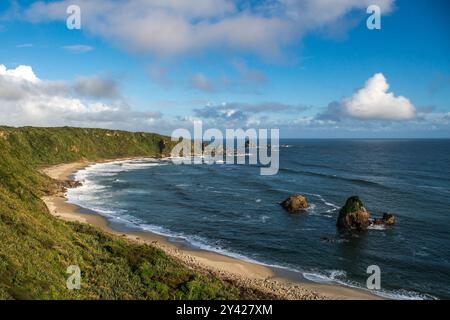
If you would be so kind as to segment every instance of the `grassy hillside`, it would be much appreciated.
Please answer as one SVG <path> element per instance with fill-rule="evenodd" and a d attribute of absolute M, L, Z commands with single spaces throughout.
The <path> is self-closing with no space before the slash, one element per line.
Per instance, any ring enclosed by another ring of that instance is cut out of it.
<path fill-rule="evenodd" d="M 42 166 L 76 161 L 82 159 L 95 160 L 131 156 L 159 156 L 158 143 L 162 137 L 155 134 L 139 133 L 94 129 L 64 128 L 18 128 L 0 127 L 0 299 L 215 299 L 260 298 L 260 293 L 238 287 L 232 284 L 223 282 L 210 276 L 193 272 L 151 246 L 133 244 L 89 226 L 76 223 L 63 222 L 51 216 L 40 197 L 54 187 L 56 183 L 36 170 Z M 82 290 L 67 290 L 66 285 L 66 268 L 71 265 L 79 265 L 82 272 Z"/>

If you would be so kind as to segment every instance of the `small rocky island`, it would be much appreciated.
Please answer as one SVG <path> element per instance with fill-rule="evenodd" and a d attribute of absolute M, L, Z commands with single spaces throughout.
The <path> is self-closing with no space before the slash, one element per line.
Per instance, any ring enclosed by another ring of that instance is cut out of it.
<path fill-rule="evenodd" d="M 394 214 L 385 212 L 381 218 L 372 218 L 369 212 L 365 207 L 363 203 L 358 196 L 353 196 L 348 198 L 344 206 L 340 209 L 337 221 L 337 227 L 340 229 L 350 231 L 366 231 L 371 226 L 394 225 L 396 222 L 396 218 Z M 287 211 L 292 214 L 305 212 L 311 206 L 305 196 L 301 195 L 293 195 L 279 204 Z"/>
<path fill-rule="evenodd" d="M 345 204 L 340 210 L 337 222 L 337 227 L 342 229 L 351 230 L 363 231 L 367 229 L 370 225 L 370 214 L 364 206 L 361 200 L 356 196 L 347 199 Z"/>
<path fill-rule="evenodd" d="M 381 219 L 377 219 L 373 220 L 373 224 L 376 225 L 394 225 L 396 222 L 396 216 L 390 213 L 384 213 Z"/>
<path fill-rule="evenodd" d="M 299 213 L 303 212 L 310 207 L 310 206 L 307 200 L 304 196 L 300 195 L 293 195 L 295 196 L 291 196 L 281 203 L 281 206 L 286 210 L 291 213 Z"/>
<path fill-rule="evenodd" d="M 341 229 L 352 231 L 363 231 L 367 230 L 369 226 L 374 225 L 391 225 L 395 224 L 396 220 L 395 216 L 390 213 L 384 213 L 382 219 L 372 219 L 370 214 L 358 196 L 354 196 L 347 199 L 345 204 L 340 210 L 337 222 L 337 227 Z"/>

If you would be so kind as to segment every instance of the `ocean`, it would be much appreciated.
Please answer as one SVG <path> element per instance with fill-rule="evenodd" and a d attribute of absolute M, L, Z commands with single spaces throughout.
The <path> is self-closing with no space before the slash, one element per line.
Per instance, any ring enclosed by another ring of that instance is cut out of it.
<path fill-rule="evenodd" d="M 76 173 L 75 178 L 83 183 L 82 187 L 68 191 L 68 201 L 106 216 L 117 227 L 146 230 L 167 236 L 173 241 L 239 258 L 289 270 L 308 280 L 325 283 L 335 283 L 365 289 L 368 276 L 367 267 L 377 264 L 381 271 L 381 289 L 375 293 L 388 298 L 411 299 L 450 299 L 450 140 L 282 140 L 280 150 L 280 172 L 273 176 L 260 176 L 259 166 L 226 164 L 204 165 L 173 165 L 170 159 L 156 160 L 122 161 L 93 165 Z M 340 206 L 352 195 L 359 196 L 373 217 L 381 216 L 386 211 L 396 214 L 397 224 L 393 226 L 372 228 L 366 232 L 350 235 L 335 229 Z M 305 194 L 312 206 L 303 214 L 290 214 L 282 209 L 279 203 L 292 194 Z"/>

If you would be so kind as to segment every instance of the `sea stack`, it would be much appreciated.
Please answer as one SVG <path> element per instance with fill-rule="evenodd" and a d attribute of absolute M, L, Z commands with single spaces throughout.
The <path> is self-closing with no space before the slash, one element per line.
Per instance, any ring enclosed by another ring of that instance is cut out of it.
<path fill-rule="evenodd" d="M 357 196 L 353 196 L 347 200 L 344 206 L 340 210 L 338 219 L 337 223 L 337 227 L 343 229 L 351 231 L 366 231 L 370 224 L 370 214 L 364 206 L 361 200 Z"/>
<path fill-rule="evenodd" d="M 300 195 L 295 195 L 290 197 L 281 203 L 281 206 L 286 210 L 291 213 L 296 213 L 304 211 L 308 208 L 309 208 L 309 204 L 307 200 L 304 196 Z"/>

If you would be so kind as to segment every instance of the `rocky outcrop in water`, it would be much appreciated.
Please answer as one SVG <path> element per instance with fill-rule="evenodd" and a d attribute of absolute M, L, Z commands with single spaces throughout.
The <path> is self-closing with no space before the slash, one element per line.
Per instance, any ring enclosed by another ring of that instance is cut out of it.
<path fill-rule="evenodd" d="M 393 214 L 389 213 L 384 213 L 382 219 L 382 220 L 385 225 L 394 225 L 396 222 L 396 218 Z"/>
<path fill-rule="evenodd" d="M 304 211 L 309 208 L 309 204 L 307 200 L 304 196 L 300 195 L 295 195 L 290 197 L 281 203 L 281 206 L 286 210 L 291 213 L 296 213 Z"/>
<path fill-rule="evenodd" d="M 370 214 L 364 206 L 361 200 L 357 196 L 353 196 L 346 201 L 345 205 L 341 208 L 337 222 L 337 227 L 343 229 L 353 231 L 365 231 L 369 226 L 371 222 L 370 218 Z"/>
<path fill-rule="evenodd" d="M 394 214 L 388 213 L 384 213 L 381 219 L 377 219 L 373 220 L 373 224 L 376 225 L 394 225 L 396 222 L 396 218 Z"/>

